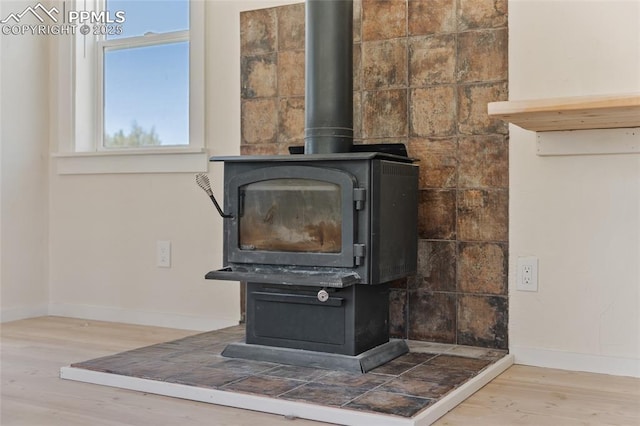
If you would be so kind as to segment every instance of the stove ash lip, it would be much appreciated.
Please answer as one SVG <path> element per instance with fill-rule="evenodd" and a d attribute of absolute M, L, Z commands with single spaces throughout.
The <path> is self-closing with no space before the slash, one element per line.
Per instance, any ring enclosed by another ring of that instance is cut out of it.
<path fill-rule="evenodd" d="M 257 282 L 268 284 L 310 288 L 314 289 L 325 288 L 341 289 L 354 285 L 363 284 L 361 275 L 355 270 L 342 267 L 312 267 L 277 265 L 251 264 L 239 264 L 232 263 L 220 269 L 211 271 L 205 275 L 205 279 L 212 279 L 236 281 Z"/>

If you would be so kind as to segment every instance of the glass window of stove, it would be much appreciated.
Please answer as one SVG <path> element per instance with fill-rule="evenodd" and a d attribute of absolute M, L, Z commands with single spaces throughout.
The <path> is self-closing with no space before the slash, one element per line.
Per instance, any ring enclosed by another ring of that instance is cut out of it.
<path fill-rule="evenodd" d="M 320 253 L 339 253 L 342 249 L 342 201 L 341 188 L 337 184 L 315 180 L 294 178 L 296 179 L 273 179 L 244 185 L 239 189 L 240 193 L 241 213 L 239 223 L 239 242 L 241 250 L 253 250 Z"/>

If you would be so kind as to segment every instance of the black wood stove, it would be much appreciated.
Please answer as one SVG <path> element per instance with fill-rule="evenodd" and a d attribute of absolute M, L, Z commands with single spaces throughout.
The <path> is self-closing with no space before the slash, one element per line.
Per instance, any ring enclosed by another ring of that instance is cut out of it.
<path fill-rule="evenodd" d="M 353 145 L 352 90 L 352 5 L 350 1 L 308 0 L 306 4 L 306 60 L 305 145 L 303 153 L 279 156 L 214 157 L 210 160 L 224 162 L 224 235 L 223 268 L 206 274 L 207 279 L 247 281 L 246 342 L 229 345 L 222 355 L 292 364 L 317 366 L 358 371 L 367 371 L 408 351 L 404 340 L 389 340 L 389 282 L 415 273 L 417 260 L 418 167 L 405 155 L 399 155 L 387 146 Z"/>

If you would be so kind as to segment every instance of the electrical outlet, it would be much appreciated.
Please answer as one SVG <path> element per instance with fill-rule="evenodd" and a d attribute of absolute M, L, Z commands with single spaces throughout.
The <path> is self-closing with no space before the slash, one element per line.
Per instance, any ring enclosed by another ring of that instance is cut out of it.
<path fill-rule="evenodd" d="M 157 240 L 157 266 L 162 267 L 171 268 L 171 242 L 169 241 Z"/>
<path fill-rule="evenodd" d="M 538 292 L 538 257 L 528 256 L 530 257 L 519 257 L 517 260 L 516 289 L 522 291 Z"/>

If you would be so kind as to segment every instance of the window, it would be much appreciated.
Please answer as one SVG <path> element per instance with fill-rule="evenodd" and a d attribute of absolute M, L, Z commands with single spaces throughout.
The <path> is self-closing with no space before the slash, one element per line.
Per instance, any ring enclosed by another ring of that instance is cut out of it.
<path fill-rule="evenodd" d="M 99 129 L 102 149 L 115 149 L 189 145 L 189 0 L 168 0 L 163 2 L 132 0 L 107 0 L 105 9 L 111 13 L 124 10 L 127 19 L 122 26 L 107 25 L 98 42 L 98 89 L 103 96 L 98 96 Z"/>
<path fill-rule="evenodd" d="M 59 146 L 58 173 L 94 173 L 196 171 L 206 171 L 207 158 L 204 145 L 204 2 L 195 0 L 84 0 L 73 3 L 76 10 L 103 13 L 107 22 L 89 22 L 85 32 L 77 31 L 73 48 L 69 53 L 74 73 L 67 84 L 72 90 L 69 138 Z M 64 58 L 59 58 L 59 75 L 64 67 Z M 113 160 L 117 156 L 117 165 Z"/>

